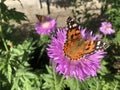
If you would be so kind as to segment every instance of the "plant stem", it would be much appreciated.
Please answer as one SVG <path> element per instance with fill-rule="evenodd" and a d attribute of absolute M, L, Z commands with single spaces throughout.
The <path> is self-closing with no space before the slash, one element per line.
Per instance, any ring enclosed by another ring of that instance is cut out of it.
<path fill-rule="evenodd" d="M 61 79 L 60 83 L 61 87 L 65 78 L 64 74 Z"/>
<path fill-rule="evenodd" d="M 9 51 L 5 40 L 2 32 L 2 25 L 0 25 L 0 35 L 4 46 L 6 51 L 8 52 Z"/>
<path fill-rule="evenodd" d="M 109 43 L 108 42 L 108 40 L 106 35 L 104 35 L 105 40 L 104 38 L 105 42 Z"/>
<path fill-rule="evenodd" d="M 53 71 L 52 69 L 53 72 L 51 73 L 53 73 L 54 83 L 54 89 L 56 90 L 57 89 L 56 84 L 57 81 L 56 76 L 55 69 L 56 65 L 52 62 Z M 59 90 L 59 89 L 58 88 L 58 90 Z"/>
<path fill-rule="evenodd" d="M 4 46 L 7 52 L 8 52 L 8 48 L 5 40 L 3 35 L 2 28 L 2 13 L 0 8 L 0 35 Z M 2 4 L 3 4 L 5 0 L 2 0 L 1 3 Z"/>

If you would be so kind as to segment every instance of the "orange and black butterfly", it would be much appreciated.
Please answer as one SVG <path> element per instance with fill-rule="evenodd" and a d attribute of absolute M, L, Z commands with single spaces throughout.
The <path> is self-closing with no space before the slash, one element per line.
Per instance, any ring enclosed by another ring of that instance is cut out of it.
<path fill-rule="evenodd" d="M 74 60 L 81 59 L 84 55 L 94 53 L 92 52 L 98 51 L 102 51 L 106 49 L 107 48 L 107 44 L 100 40 L 85 40 L 82 36 L 80 29 L 78 28 L 79 26 L 79 24 L 74 20 L 70 17 L 67 19 L 67 30 L 68 28 L 66 36 L 67 38 L 65 39 L 67 39 L 65 43 L 64 44 L 63 50 L 65 55 L 71 59 Z"/>

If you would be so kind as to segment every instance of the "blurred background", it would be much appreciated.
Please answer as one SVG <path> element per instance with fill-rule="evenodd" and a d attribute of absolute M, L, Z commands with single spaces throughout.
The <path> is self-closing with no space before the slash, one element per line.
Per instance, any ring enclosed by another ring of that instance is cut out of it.
<path fill-rule="evenodd" d="M 30 22 L 31 23 L 35 23 L 37 20 L 35 16 L 35 14 L 46 15 L 52 16 L 52 17 L 56 18 L 56 21 L 59 22 L 58 25 L 58 27 L 64 26 L 65 24 L 66 19 L 68 16 L 72 16 L 73 12 L 72 14 L 72 10 L 76 8 L 75 5 L 78 2 L 80 2 L 80 0 L 28 0 L 30 1 L 26 0 L 20 0 L 20 3 L 19 0 L 6 0 L 6 2 L 5 2 L 9 7 L 10 8 L 16 8 L 16 10 L 21 12 L 25 13 L 25 14 Z M 88 8 L 91 13 L 93 12 L 99 14 L 100 12 L 101 4 L 102 3 L 98 1 L 100 0 L 87 0 L 86 5 L 85 7 L 83 2 L 83 5 L 80 7 L 76 9 L 83 10 L 86 8 Z"/>

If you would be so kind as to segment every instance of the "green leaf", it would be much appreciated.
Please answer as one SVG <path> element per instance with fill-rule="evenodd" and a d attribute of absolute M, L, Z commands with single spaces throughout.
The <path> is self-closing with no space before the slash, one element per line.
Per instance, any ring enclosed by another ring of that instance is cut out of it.
<path fill-rule="evenodd" d="M 10 64 L 9 53 L 7 53 L 6 56 L 2 55 L 0 55 L 0 71 L 1 71 L 3 75 L 5 75 L 9 82 L 11 82 L 12 74 L 12 68 Z"/>
<path fill-rule="evenodd" d="M 102 86 L 101 82 L 102 84 L 101 80 L 100 80 L 97 78 L 90 78 L 92 79 L 88 79 L 87 82 L 90 88 L 88 89 L 93 90 L 102 90 Z"/>
<path fill-rule="evenodd" d="M 71 88 L 69 89 L 72 90 L 88 90 L 88 86 L 87 83 L 86 83 L 83 81 L 79 81 L 79 79 L 72 78 L 68 77 L 70 78 L 67 78 L 65 84 L 66 82 L 67 87 Z"/>
<path fill-rule="evenodd" d="M 116 32 L 116 37 L 112 40 L 114 44 L 115 43 L 119 43 L 120 45 L 120 30 Z"/>
<path fill-rule="evenodd" d="M 101 70 L 98 70 L 98 73 L 101 75 L 105 75 L 109 73 L 109 72 L 106 66 L 108 63 L 104 60 L 102 60 L 101 63 L 101 68 L 102 66 Z"/>
<path fill-rule="evenodd" d="M 42 88 L 48 90 L 48 89 L 51 90 L 63 90 L 64 86 L 64 81 L 63 83 L 64 75 L 63 77 L 59 76 L 58 75 L 53 69 L 53 68 L 46 66 L 48 73 L 49 74 L 43 74 L 42 77 L 45 82 L 43 84 Z"/>
<path fill-rule="evenodd" d="M 2 8 L 1 11 L 1 18 L 5 21 L 3 22 L 7 22 L 7 23 L 11 20 L 13 20 L 17 22 L 17 23 L 21 23 L 22 20 L 27 20 L 27 19 L 24 13 L 18 11 L 17 12 L 15 8 L 9 9 L 7 5 L 3 2 L 1 3 L 0 4 L 0 8 Z"/>
<path fill-rule="evenodd" d="M 38 90 L 40 89 L 40 84 L 41 86 L 40 82 L 41 82 L 37 75 L 29 71 L 29 68 L 28 70 L 24 68 L 21 68 L 17 70 L 14 78 L 12 82 L 13 83 L 12 86 L 11 90 L 35 90 L 33 89 Z"/>
<path fill-rule="evenodd" d="M 14 81 L 19 81 L 18 82 L 17 86 L 19 87 L 17 87 L 16 87 L 16 83 L 14 82 L 15 86 L 13 86 L 13 88 L 18 88 L 17 90 L 19 90 L 19 88 L 22 90 L 25 90 L 29 88 L 30 87 L 24 86 L 26 89 L 21 89 L 21 87 L 19 85 L 19 83 L 23 83 L 25 84 L 23 85 L 28 84 L 23 81 L 30 82 L 30 79 L 35 78 L 33 77 L 37 77 L 34 74 L 28 75 L 27 74 L 31 74 L 26 72 L 28 71 L 27 70 L 25 71 L 23 70 L 26 69 L 30 66 L 29 65 L 28 61 L 30 58 L 29 56 L 34 49 L 33 46 L 34 42 L 31 41 L 33 40 L 28 39 L 30 40 L 26 40 L 21 44 L 16 45 L 18 46 L 11 47 L 9 52 L 3 51 L 1 49 L 0 60 L 0 73 L 6 78 L 6 82 L 9 82 L 10 84 Z M 28 77 L 26 77 L 20 78 L 20 79 L 16 77 L 19 73 L 19 75 L 22 74 L 26 74 L 26 76 Z M 38 84 L 38 82 L 40 81 L 36 80 Z M 23 67 L 24 69 L 22 69 Z M 20 74 L 19 72 L 20 70 Z M 33 81 L 32 83 L 34 83 Z M 22 72 L 24 73 L 21 73 Z"/>

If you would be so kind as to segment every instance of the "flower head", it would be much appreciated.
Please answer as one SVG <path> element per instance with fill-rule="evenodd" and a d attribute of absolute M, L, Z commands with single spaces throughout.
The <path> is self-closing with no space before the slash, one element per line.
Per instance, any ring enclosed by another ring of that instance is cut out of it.
<path fill-rule="evenodd" d="M 44 16 L 44 20 L 42 21 L 37 22 L 35 28 L 38 34 L 43 34 L 43 35 L 52 33 L 55 29 L 56 27 L 56 23 L 55 19 L 48 17 Z"/>
<path fill-rule="evenodd" d="M 115 30 L 112 29 L 112 24 L 109 22 L 102 22 L 101 25 L 100 30 L 103 34 L 108 35 L 106 34 L 111 34 L 115 33 Z"/>
<path fill-rule="evenodd" d="M 66 57 L 63 50 L 64 44 L 66 40 L 66 35 L 67 31 L 65 29 L 61 29 L 63 30 L 59 30 L 56 34 L 56 37 L 52 37 L 52 41 L 48 48 L 47 47 L 48 55 L 49 56 L 51 61 L 55 63 L 57 65 L 56 67 L 56 71 L 60 73 L 58 74 L 64 74 L 67 79 L 68 76 L 73 77 L 74 77 L 80 80 L 84 80 L 85 78 L 89 78 L 91 76 L 96 76 L 97 74 L 97 70 L 100 69 L 101 69 L 100 63 L 100 59 L 104 57 L 104 54 L 106 54 L 106 52 L 100 51 L 96 52 L 92 54 L 87 54 L 83 57 L 79 59 L 75 60 L 71 60 L 70 58 Z M 81 30 L 81 35 L 82 33 L 83 38 L 87 39 L 88 37 L 94 40 L 95 38 L 96 40 L 96 36 L 91 36 L 91 32 L 90 34 L 87 33 L 86 35 L 84 30 L 85 29 Z"/>

